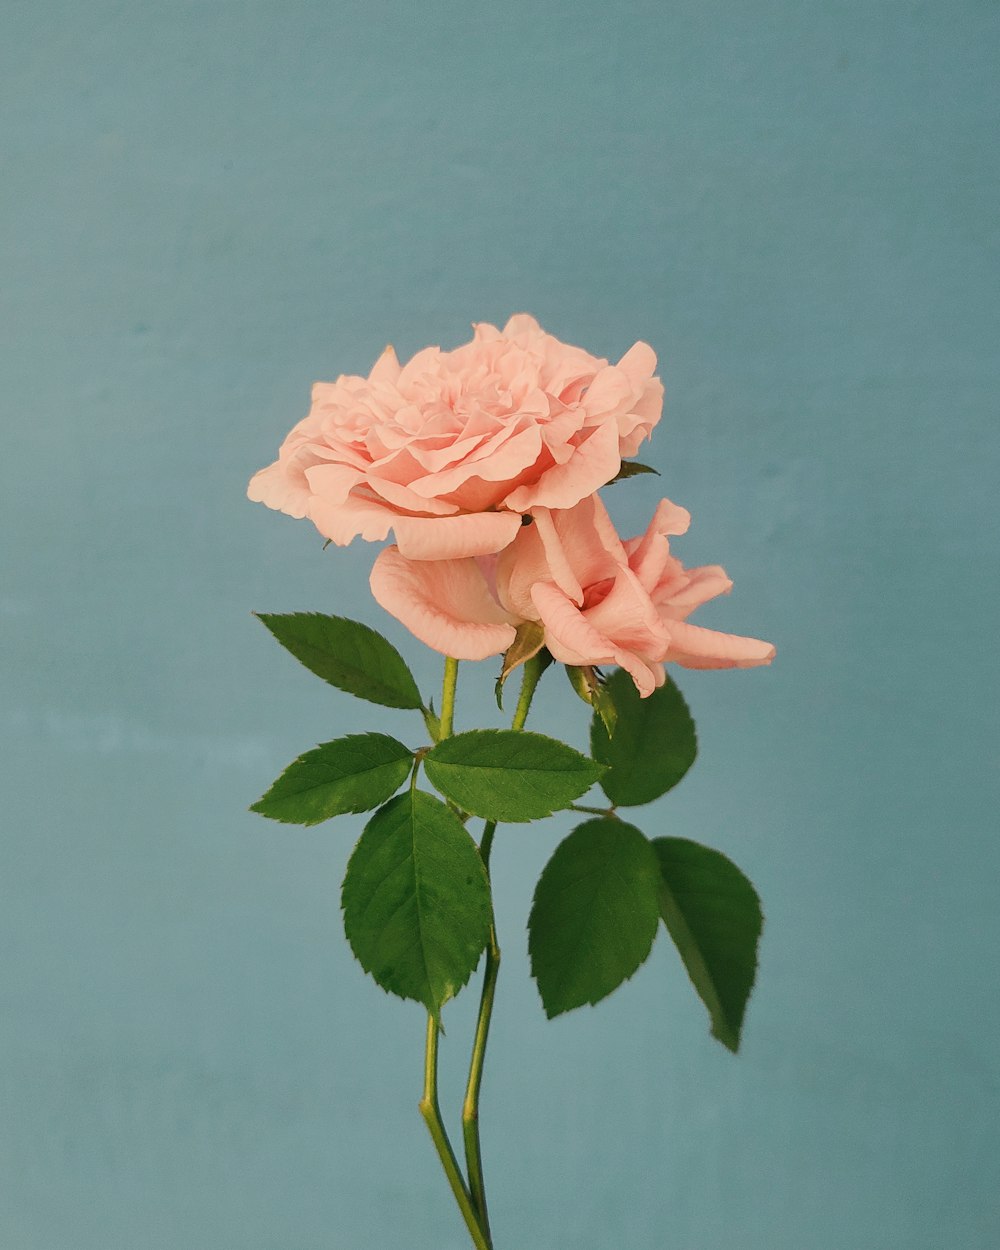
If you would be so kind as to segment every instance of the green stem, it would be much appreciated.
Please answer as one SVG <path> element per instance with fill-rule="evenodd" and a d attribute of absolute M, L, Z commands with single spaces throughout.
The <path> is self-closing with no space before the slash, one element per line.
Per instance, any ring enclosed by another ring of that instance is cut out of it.
<path fill-rule="evenodd" d="M 567 810 L 607 817 L 616 817 L 616 810 L 612 807 L 608 807 L 604 808 L 593 806 L 574 804 L 570 804 Z"/>
<path fill-rule="evenodd" d="M 419 1109 L 426 1123 L 451 1189 L 469 1232 L 476 1250 L 493 1250 L 488 1234 L 481 1228 L 478 1216 L 450 1143 L 441 1117 L 437 1088 L 437 1045 L 439 1025 L 435 1017 L 429 1013 L 426 1043 L 424 1089 Z"/>
<path fill-rule="evenodd" d="M 491 923 L 485 961 L 484 977 L 462 1114 L 464 1147 L 471 1194 L 480 1222 L 487 1236 L 491 1237 L 483 1171 L 479 1127 L 479 1101 L 486 1050 L 501 956 L 496 934 L 495 924 Z M 488 877 L 490 852 L 496 827 L 496 821 L 487 821 L 480 846 L 480 852 Z"/>
<path fill-rule="evenodd" d="M 443 740 L 451 736 L 453 728 L 458 668 L 459 661 L 449 656 L 445 658 L 439 741 Z"/>
<path fill-rule="evenodd" d="M 483 1070 L 501 957 L 495 925 L 491 924 L 485 962 L 484 977 L 462 1116 L 464 1144 L 471 1196 L 479 1217 L 479 1222 L 487 1237 L 491 1237 L 483 1173 L 479 1127 L 479 1104 Z M 513 730 L 521 730 L 525 724 L 536 686 L 543 670 L 542 662 L 537 657 L 525 663 L 520 695 L 512 724 Z M 488 877 L 491 850 L 496 829 L 496 820 L 485 823 L 479 851 Z"/>
<path fill-rule="evenodd" d="M 450 1187 L 471 1237 L 476 1250 L 493 1250 L 488 1229 L 483 1224 L 452 1147 L 441 1115 L 437 1087 L 437 1058 L 439 1025 L 434 1016 L 429 1015 L 426 1042 L 424 1092 L 418 1108 L 426 1123 Z M 458 660 L 446 656 L 444 671 L 441 708 L 437 741 L 443 741 L 453 733 L 458 667 Z M 412 786 L 415 782 L 417 769 L 415 765 Z"/>

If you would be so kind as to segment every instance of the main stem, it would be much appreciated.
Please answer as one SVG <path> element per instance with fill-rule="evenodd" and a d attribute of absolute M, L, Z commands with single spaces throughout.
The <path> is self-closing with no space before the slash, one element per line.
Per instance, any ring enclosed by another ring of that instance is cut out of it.
<path fill-rule="evenodd" d="M 462 1115 L 464 1144 L 471 1196 L 479 1217 L 479 1222 L 487 1237 L 491 1237 L 483 1173 L 479 1127 L 479 1102 L 484 1063 L 501 956 L 496 934 L 495 924 L 491 924 L 486 954 L 483 985 Z M 525 664 L 520 695 L 511 728 L 521 731 L 526 720 L 533 695 L 543 668 L 540 660 L 536 657 Z M 485 825 L 480 846 L 480 853 L 488 878 L 490 857 L 497 821 L 488 821 Z"/>
<path fill-rule="evenodd" d="M 476 1250 L 493 1250 L 488 1236 L 480 1226 L 479 1219 L 444 1127 L 440 1111 L 437 1088 L 437 1049 L 439 1024 L 436 1018 L 429 1014 L 427 1026 L 424 1089 L 419 1108 L 426 1123 L 457 1204 L 464 1219 Z"/>
<path fill-rule="evenodd" d="M 488 1231 L 481 1222 L 477 1206 L 474 1202 L 450 1142 L 440 1111 L 437 1083 L 437 1065 L 439 1021 L 429 1013 L 427 1025 L 423 1095 L 419 1104 L 420 1112 L 426 1123 L 450 1187 L 471 1237 L 476 1250 L 493 1250 Z M 458 660 L 447 656 L 445 662 L 438 742 L 452 735 L 453 730 L 458 666 Z"/>

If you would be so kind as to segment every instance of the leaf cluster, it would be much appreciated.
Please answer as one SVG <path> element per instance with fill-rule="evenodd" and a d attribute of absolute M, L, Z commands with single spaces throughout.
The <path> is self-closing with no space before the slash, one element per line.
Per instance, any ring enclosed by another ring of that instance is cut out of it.
<path fill-rule="evenodd" d="M 471 977 L 489 940 L 493 920 L 489 873 L 465 823 L 474 815 L 491 823 L 532 821 L 571 807 L 597 783 L 611 805 L 581 810 L 594 814 L 560 843 L 540 876 L 528 921 L 530 966 L 549 1017 L 601 1000 L 634 974 L 648 956 L 662 920 L 709 1015 L 713 1035 L 735 1052 L 754 976 L 762 916 L 752 884 L 723 854 L 680 837 L 648 837 L 617 811 L 648 804 L 677 786 L 695 760 L 697 745 L 693 721 L 678 688 L 669 680 L 647 699 L 640 699 L 629 676 L 620 670 L 606 679 L 594 670 L 569 670 L 574 686 L 593 708 L 589 757 L 553 738 L 521 730 L 473 730 L 443 738 L 432 707 L 425 705 L 405 660 L 383 636 L 359 622 L 312 613 L 260 616 L 267 629 L 309 670 L 345 692 L 381 705 L 421 711 L 432 742 L 415 749 L 381 732 L 355 734 L 320 744 L 291 763 L 251 809 L 279 822 L 310 826 L 345 813 L 373 812 L 350 858 L 341 894 L 345 929 L 355 957 L 385 991 L 421 1002 L 435 1017 Z M 420 769 L 438 796 L 417 788 Z M 507 657 L 501 679 L 516 665 Z"/>

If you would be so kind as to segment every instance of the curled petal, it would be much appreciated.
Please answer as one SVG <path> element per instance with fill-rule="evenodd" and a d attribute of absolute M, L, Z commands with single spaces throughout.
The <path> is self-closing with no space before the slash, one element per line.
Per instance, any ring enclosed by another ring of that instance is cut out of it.
<path fill-rule="evenodd" d="M 556 659 L 562 662 L 578 665 L 610 664 L 615 662 L 615 647 L 611 640 L 594 628 L 577 606 L 559 587 L 550 582 L 539 582 L 531 587 L 531 596 L 546 631 L 546 644 Z"/>
<path fill-rule="evenodd" d="M 478 660 L 502 653 L 514 642 L 515 629 L 508 616 L 493 599 L 481 570 L 474 559 L 415 561 L 406 559 L 395 546 L 380 552 L 370 575 L 370 585 L 375 600 L 421 641 L 438 652 L 458 659 Z"/>
<path fill-rule="evenodd" d="M 492 554 L 502 550 L 515 538 L 521 526 L 519 514 L 507 512 L 485 512 L 448 517 L 429 518 L 389 515 L 388 523 L 393 528 L 400 552 L 411 560 L 446 560 Z"/>

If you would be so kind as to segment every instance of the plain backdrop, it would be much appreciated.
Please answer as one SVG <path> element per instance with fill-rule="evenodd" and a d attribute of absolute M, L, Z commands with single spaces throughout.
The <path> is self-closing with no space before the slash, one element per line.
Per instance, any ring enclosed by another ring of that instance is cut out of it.
<path fill-rule="evenodd" d="M 699 620 L 778 644 L 771 670 L 677 675 L 698 722 L 702 756 L 682 786 L 636 818 L 648 833 L 690 836 L 726 850 L 756 882 L 768 919 L 741 1055 L 723 1051 L 665 938 L 634 979 L 602 1005 L 546 1023 L 528 972 L 524 928 L 536 877 L 570 820 L 500 829 L 493 861 L 504 960 L 484 1093 L 485 1154 L 498 1250 L 990 1250 L 1000 1244 L 996 712 L 997 231 L 1000 11 L 990 0 L 627 3 L 280 0 L 1 0 L 0 5 L 0 403 L 2 410 L 0 1033 L 0 1246 L 15 1250 L 462 1250 L 467 1240 L 418 1115 L 424 1016 L 366 980 L 342 939 L 338 885 L 363 817 L 304 831 L 267 822 L 246 808 L 299 752 L 349 730 L 378 728 L 420 745 L 420 717 L 355 703 L 296 666 L 250 611 L 334 611 L 373 623 L 403 648 L 429 695 L 441 680 L 439 662 L 375 606 L 366 587 L 373 546 L 325 550 L 313 528 L 246 502 L 245 483 L 307 409 L 310 383 L 368 369 L 390 339 L 400 353 L 466 341 L 470 323 L 530 310 L 555 335 L 614 360 L 640 337 L 655 346 L 666 388 L 665 415 L 645 456 L 663 475 L 615 487 L 608 504 L 625 534 L 641 529 L 662 493 L 693 511 L 692 531 L 674 547 L 687 563 L 724 563 L 736 588 Z M 533 726 L 584 743 L 584 711 L 555 670 L 540 691 Z M 445 1102 L 454 1127 L 474 994 L 446 1011 Z M 464 668 L 459 723 L 488 723 L 492 665 Z"/>

